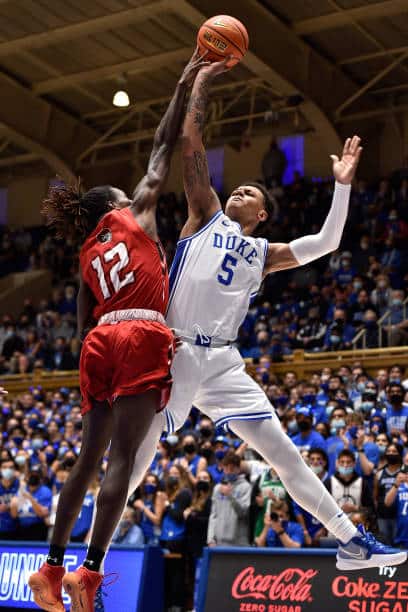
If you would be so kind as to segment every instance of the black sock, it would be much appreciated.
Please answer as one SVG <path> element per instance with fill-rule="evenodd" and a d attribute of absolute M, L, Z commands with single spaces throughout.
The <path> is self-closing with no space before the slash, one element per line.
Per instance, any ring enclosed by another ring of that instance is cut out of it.
<path fill-rule="evenodd" d="M 54 566 L 62 566 L 65 552 L 65 547 L 61 547 L 57 545 L 51 544 L 48 555 L 46 561 L 49 565 Z"/>
<path fill-rule="evenodd" d="M 92 571 L 99 572 L 100 567 L 105 555 L 105 552 L 93 546 L 89 546 L 86 558 L 83 564 L 84 567 Z"/>

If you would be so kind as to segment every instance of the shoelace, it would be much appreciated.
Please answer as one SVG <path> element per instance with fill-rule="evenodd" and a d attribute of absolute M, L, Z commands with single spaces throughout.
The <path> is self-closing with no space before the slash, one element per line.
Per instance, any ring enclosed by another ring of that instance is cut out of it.
<path fill-rule="evenodd" d="M 119 578 L 119 574 L 115 572 L 111 572 L 111 573 L 104 575 L 103 581 L 101 583 L 96 593 L 96 600 L 98 597 L 102 600 L 101 601 L 97 603 L 103 603 L 102 599 L 102 595 L 106 597 L 108 597 L 108 593 L 105 589 L 115 583 L 116 583 Z M 112 577 L 111 580 L 107 581 L 105 580 L 110 577 Z"/>
<path fill-rule="evenodd" d="M 381 550 L 385 550 L 386 546 L 380 542 L 376 540 L 375 536 L 370 532 L 365 531 L 363 535 L 363 539 L 369 551 L 371 552 L 372 548 L 377 547 Z"/>

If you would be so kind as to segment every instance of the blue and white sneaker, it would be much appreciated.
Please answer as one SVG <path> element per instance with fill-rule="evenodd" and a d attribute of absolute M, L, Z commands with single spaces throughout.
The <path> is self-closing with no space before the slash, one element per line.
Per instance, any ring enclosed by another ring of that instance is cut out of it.
<path fill-rule="evenodd" d="M 360 525 L 358 527 L 359 534 L 354 537 L 346 544 L 339 543 L 337 554 L 337 561 L 336 565 L 337 569 L 345 571 L 350 570 L 359 570 L 367 568 L 399 565 L 406 562 L 408 557 L 408 552 L 387 546 L 377 541 L 373 534 L 365 531 L 364 526 Z"/>

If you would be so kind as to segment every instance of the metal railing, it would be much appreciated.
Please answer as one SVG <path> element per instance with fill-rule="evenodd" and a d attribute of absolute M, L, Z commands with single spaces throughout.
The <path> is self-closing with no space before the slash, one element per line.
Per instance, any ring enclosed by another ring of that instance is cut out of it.
<path fill-rule="evenodd" d="M 377 322 L 378 326 L 377 332 L 378 334 L 377 343 L 379 348 L 383 348 L 384 331 L 388 336 L 389 331 L 383 328 L 388 327 L 390 319 L 393 313 L 391 309 L 388 309 Z M 362 349 L 367 349 L 367 329 L 363 328 L 355 335 L 351 342 L 354 350 L 356 348 L 358 343 L 362 338 Z M 404 301 L 402 305 L 403 311 L 403 320 L 407 320 L 408 302 L 408 296 Z"/>

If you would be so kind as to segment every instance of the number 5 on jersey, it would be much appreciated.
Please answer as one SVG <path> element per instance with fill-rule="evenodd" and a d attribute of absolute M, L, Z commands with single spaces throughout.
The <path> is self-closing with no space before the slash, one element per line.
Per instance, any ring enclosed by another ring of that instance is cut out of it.
<path fill-rule="evenodd" d="M 119 274 L 129 263 L 129 255 L 128 250 L 124 242 L 120 242 L 112 248 L 104 253 L 103 259 L 106 264 L 111 263 L 116 257 L 118 258 L 112 266 L 109 273 L 111 284 L 113 288 L 113 292 L 116 293 L 122 288 L 135 280 L 133 271 L 128 272 L 122 279 Z M 111 294 L 105 274 L 102 261 L 99 255 L 92 260 L 92 268 L 96 271 L 101 290 L 104 298 L 106 300 L 110 298 Z"/>
<path fill-rule="evenodd" d="M 237 266 L 238 260 L 230 254 L 226 254 L 222 263 L 221 268 L 225 274 L 218 274 L 217 279 L 222 285 L 228 286 L 231 284 L 234 274 L 234 268 Z"/>

